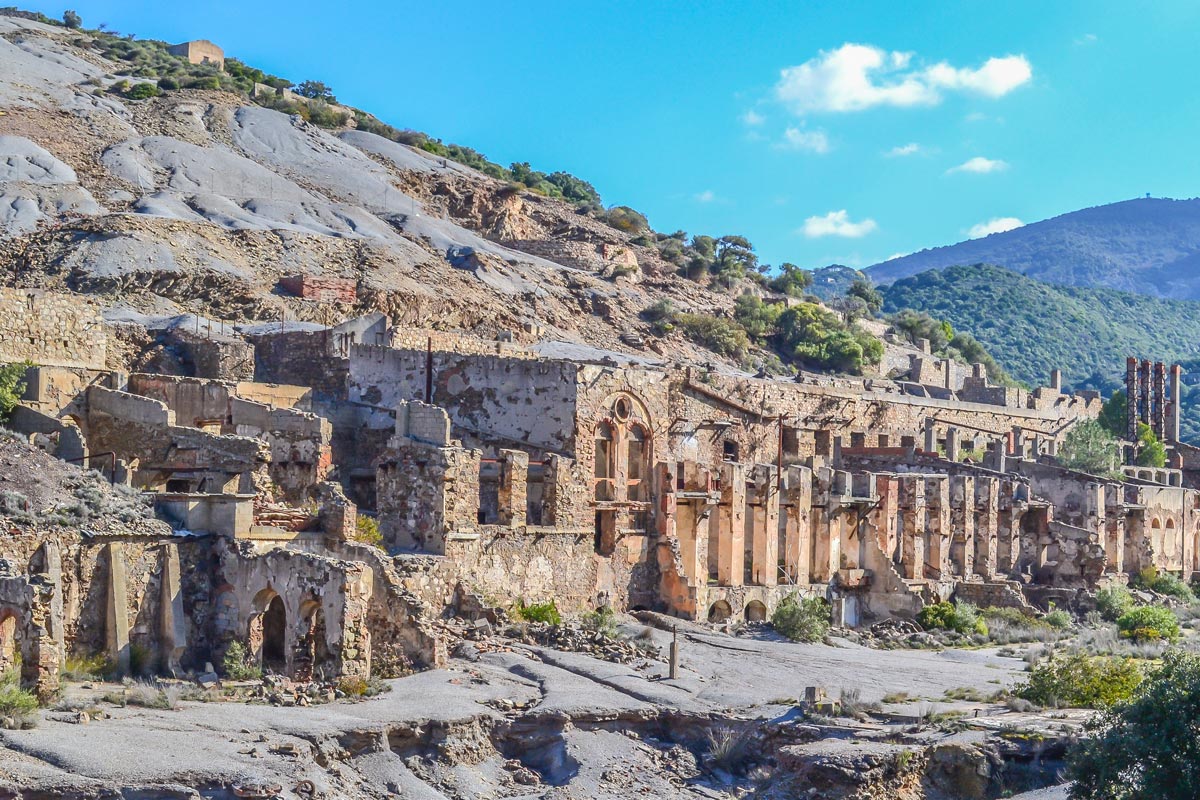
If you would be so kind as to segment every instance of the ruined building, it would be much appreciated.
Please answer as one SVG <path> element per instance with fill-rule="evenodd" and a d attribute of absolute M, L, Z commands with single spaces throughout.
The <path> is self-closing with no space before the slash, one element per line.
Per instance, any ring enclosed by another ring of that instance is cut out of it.
<path fill-rule="evenodd" d="M 662 362 L 522 336 L 499 342 L 395 327 L 380 313 L 328 327 L 269 325 L 220 330 L 194 319 L 161 328 L 153 345 L 163 371 L 129 373 L 111 367 L 107 349 L 127 334 L 74 297 L 4 289 L 0 294 L 0 362 L 36 361 L 9 427 L 51 461 L 87 464 L 124 497 L 149 499 L 155 513 L 93 529 L 88 518 L 51 518 L 15 497 L 0 517 L 8 532 L 0 581 L 0 655 L 22 649 L 28 681 L 48 692 L 64 653 L 104 649 L 121 665 L 135 653 L 165 670 L 202 669 L 238 640 L 265 666 L 300 677 L 389 674 L 442 662 L 447 647 L 438 619 L 479 613 L 483 602 L 555 600 L 567 610 L 648 608 L 697 619 L 764 619 L 790 593 L 828 597 L 844 625 L 892 615 L 913 616 L 924 603 L 955 596 L 988 605 L 1045 606 L 1150 566 L 1187 576 L 1200 569 L 1200 495 L 1194 487 L 1200 453 L 1178 441 L 1178 371 L 1167 394 L 1164 368 L 1131 364 L 1130 414 L 1161 431 L 1173 453 L 1169 469 L 1127 468 L 1124 481 L 1066 470 L 1053 458 L 1070 428 L 1101 410 L 1096 393 L 1065 394 L 1058 374 L 1035 391 L 991 385 L 981 364 L 965 369 L 914 355 L 889 379 L 802 375 L 797 379 L 758 378 L 730 369 Z M 382 547 L 359 543 L 359 516 L 377 521 Z"/>

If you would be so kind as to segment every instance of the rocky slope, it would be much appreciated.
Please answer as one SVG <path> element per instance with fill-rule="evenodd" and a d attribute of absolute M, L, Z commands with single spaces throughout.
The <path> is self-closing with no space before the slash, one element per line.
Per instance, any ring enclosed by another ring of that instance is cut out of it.
<path fill-rule="evenodd" d="M 187 89 L 144 100 L 131 100 L 109 91 L 123 65 L 107 61 L 91 48 L 88 34 L 0 15 L 0 255 L 6 283 L 100 294 L 109 304 L 160 315 L 189 311 L 231 321 L 295 319 L 319 321 L 380 309 L 411 325 L 464 329 L 491 336 L 501 331 L 541 330 L 546 337 L 634 352 L 621 336 L 648 330 L 638 313 L 659 299 L 668 298 L 679 308 L 708 312 L 730 308 L 733 298 L 679 277 L 655 252 L 562 201 L 522 192 L 465 167 L 363 131 L 327 131 L 227 92 Z M 280 277 L 299 273 L 350 278 L 360 286 L 356 306 L 332 308 L 287 297 L 275 288 Z M 671 344 L 679 357 L 713 358 L 680 340 Z"/>
<path fill-rule="evenodd" d="M 1008 231 L 943 247 L 932 248 L 877 264 L 865 270 L 877 283 L 888 283 L 932 269 L 980 263 L 1000 265 L 1040 280 L 1063 285 L 1101 287 L 1176 299 L 1200 299 L 1200 199 L 1179 200 L 1143 198 L 1083 209 Z"/>

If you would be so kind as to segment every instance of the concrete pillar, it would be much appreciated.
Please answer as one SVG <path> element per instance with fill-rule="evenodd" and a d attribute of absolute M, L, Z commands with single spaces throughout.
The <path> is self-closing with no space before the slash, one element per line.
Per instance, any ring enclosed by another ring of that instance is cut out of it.
<path fill-rule="evenodd" d="M 1050 388 L 1061 393 L 1062 387 L 1062 374 L 1060 369 L 1053 369 L 1050 374 Z"/>
<path fill-rule="evenodd" d="M 842 461 L 842 436 L 834 436 L 832 439 L 832 453 L 831 464 L 836 468 L 840 468 Z"/>
<path fill-rule="evenodd" d="M 984 379 L 987 377 L 986 366 L 982 363 L 977 362 L 972 365 L 972 376 L 976 379 Z"/>
<path fill-rule="evenodd" d="M 162 670 L 169 675 L 177 675 L 180 671 L 180 659 L 187 646 L 187 633 L 181 585 L 178 545 L 171 543 L 162 545 L 160 558 L 161 586 L 160 637 L 162 656 Z"/>
<path fill-rule="evenodd" d="M 127 575 L 123 552 L 123 542 L 113 541 L 106 545 L 109 571 L 106 599 L 106 643 L 108 654 L 120 675 L 129 673 L 130 663 Z"/>
<path fill-rule="evenodd" d="M 1151 423 L 1151 374 L 1152 370 L 1151 361 L 1144 360 L 1140 362 L 1138 379 L 1140 399 L 1139 407 L 1140 421 L 1148 425 Z"/>
<path fill-rule="evenodd" d="M 742 586 L 744 579 L 744 559 L 746 478 L 743 464 L 735 462 L 722 462 L 722 486 L 721 501 L 718 511 L 717 575 L 719 586 Z"/>
<path fill-rule="evenodd" d="M 527 506 L 529 455 L 523 451 L 502 449 L 498 451 L 499 473 L 498 498 L 498 518 L 501 525 L 513 527 L 524 527 L 527 522 Z M 650 475 L 642 475 L 643 480 L 650 480 Z"/>
<path fill-rule="evenodd" d="M 754 470 L 755 489 L 751 507 L 752 514 L 751 527 L 751 580 L 754 585 L 773 586 L 778 585 L 778 542 L 780 499 L 777 483 L 777 468 L 769 465 L 755 465 Z"/>
<path fill-rule="evenodd" d="M 925 419 L 924 440 L 924 450 L 928 453 L 935 453 L 937 449 L 936 430 L 933 418 L 928 417 Z"/>
<path fill-rule="evenodd" d="M 953 361 L 950 359 L 944 359 L 944 387 L 947 389 L 953 389 Z"/>
<path fill-rule="evenodd" d="M 999 504 L 997 516 L 995 570 L 998 577 L 1010 576 L 1014 571 L 1019 550 L 1018 529 L 1016 516 L 1013 512 L 1014 504 L 1014 483 L 1007 479 L 1001 479 L 999 486 Z"/>

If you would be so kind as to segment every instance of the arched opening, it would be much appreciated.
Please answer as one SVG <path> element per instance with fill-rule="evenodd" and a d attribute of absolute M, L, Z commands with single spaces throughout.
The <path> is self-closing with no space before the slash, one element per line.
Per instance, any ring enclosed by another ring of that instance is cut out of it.
<path fill-rule="evenodd" d="M 286 627 L 286 614 L 282 598 L 276 594 L 268 605 L 262 616 L 263 644 L 262 649 L 262 664 L 264 669 L 282 673 L 286 668 L 286 653 L 285 649 Z"/>
<path fill-rule="evenodd" d="M 0 673 L 5 673 L 16 667 L 19 661 L 20 653 L 17 634 L 17 618 L 14 612 L 6 609 L 0 616 Z"/>
<path fill-rule="evenodd" d="M 324 616 L 319 600 L 308 600 L 301 606 L 300 615 L 304 621 L 302 638 L 297 649 L 297 659 L 293 671 L 297 680 L 326 679 L 333 676 L 326 673 L 330 656 L 328 648 Z"/>
<path fill-rule="evenodd" d="M 732 615 L 732 609 L 729 603 L 724 600 L 718 600 L 709 608 L 708 618 L 709 622 L 723 622 L 728 620 Z"/>
<path fill-rule="evenodd" d="M 746 620 L 752 622 L 758 622 L 765 621 L 767 617 L 767 608 L 761 601 L 751 601 L 746 606 L 744 614 Z"/>
<path fill-rule="evenodd" d="M 1150 540 L 1150 544 L 1152 552 L 1151 563 L 1155 563 L 1162 558 L 1164 552 L 1163 543 L 1163 534 L 1161 522 L 1158 518 L 1154 518 L 1151 523 Z"/>
<path fill-rule="evenodd" d="M 614 438 L 614 431 L 612 425 L 607 422 L 602 422 L 596 427 L 595 438 L 594 469 L 594 496 L 597 501 L 609 501 L 615 499 L 614 484 L 615 473 L 613 456 Z"/>
<path fill-rule="evenodd" d="M 648 469 L 647 457 L 648 453 L 646 431 L 639 425 L 634 425 L 629 428 L 627 442 L 627 464 L 626 468 L 627 484 L 627 499 L 636 501 L 645 500 L 646 496 L 645 488 Z"/>
<path fill-rule="evenodd" d="M 1180 545 L 1176 537 L 1175 523 L 1173 519 L 1168 518 L 1165 523 L 1165 527 L 1163 545 L 1163 550 L 1164 556 L 1174 564 L 1175 560 L 1180 556 L 1179 549 Z"/>

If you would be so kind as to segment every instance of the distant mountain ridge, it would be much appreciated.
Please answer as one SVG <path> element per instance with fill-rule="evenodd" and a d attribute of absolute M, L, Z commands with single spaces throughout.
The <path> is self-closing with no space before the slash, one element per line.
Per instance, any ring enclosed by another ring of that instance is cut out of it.
<path fill-rule="evenodd" d="M 1042 281 L 1069 286 L 1105 287 L 1139 294 L 1178 299 L 1200 299 L 1200 199 L 1141 198 L 1083 209 L 1008 231 L 951 245 L 924 250 L 868 267 L 865 271 L 876 283 L 887 284 L 931 269 L 938 270 L 953 266 L 984 263 L 998 265 Z"/>

